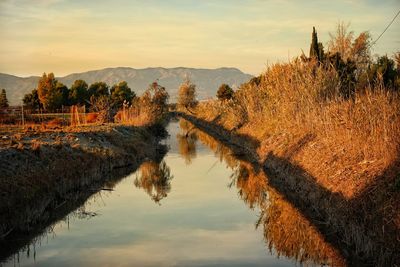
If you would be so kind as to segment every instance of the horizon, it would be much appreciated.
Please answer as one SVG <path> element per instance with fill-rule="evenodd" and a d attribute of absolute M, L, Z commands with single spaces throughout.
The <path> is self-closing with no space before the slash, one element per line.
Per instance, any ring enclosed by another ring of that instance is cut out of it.
<path fill-rule="evenodd" d="M 378 1 L 368 0 L 343 0 L 332 2 L 311 1 L 302 3 L 285 0 L 270 0 L 266 1 L 254 0 L 243 3 L 239 1 L 183 1 L 179 0 L 167 1 L 154 0 L 145 2 L 120 0 L 113 2 L 112 6 L 105 1 L 83 2 L 72 0 L 41 0 L 34 3 L 25 0 L 17 1 L 6 0 L 0 2 L 0 33 L 3 38 L 0 48 L 0 72 L 24 77 L 35 76 L 45 72 L 52 72 L 61 77 L 70 74 L 120 66 L 128 66 L 139 69 L 154 65 L 166 68 L 179 67 L 213 69 L 223 66 L 233 67 L 252 75 L 257 75 L 264 71 L 270 63 L 285 62 L 309 50 L 312 28 L 316 27 L 320 41 L 325 45 L 338 22 L 351 23 L 350 28 L 356 36 L 363 31 L 370 31 L 373 41 L 380 35 L 400 7 L 400 2 L 395 0 Z M 372 49 L 372 54 L 386 54 L 390 56 L 399 50 L 400 23 L 397 19 Z"/>

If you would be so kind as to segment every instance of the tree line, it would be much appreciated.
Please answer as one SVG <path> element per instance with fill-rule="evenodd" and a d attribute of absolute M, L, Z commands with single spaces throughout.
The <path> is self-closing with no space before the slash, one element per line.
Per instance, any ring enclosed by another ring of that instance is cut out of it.
<path fill-rule="evenodd" d="M 76 80 L 69 88 L 65 85 L 56 79 L 53 73 L 48 74 L 44 73 L 40 79 L 37 87 L 23 97 L 23 104 L 25 108 L 33 110 L 43 110 L 49 112 L 55 111 L 60 109 L 64 106 L 79 105 L 89 107 L 96 111 L 101 106 L 107 105 L 112 109 L 119 110 L 124 104 L 132 104 L 137 96 L 133 90 L 128 85 L 126 81 L 122 81 L 110 87 L 106 82 L 93 82 L 90 86 L 83 80 Z M 179 91 L 178 103 L 186 108 L 193 108 L 197 103 L 195 90 L 195 86 L 188 79 L 181 84 Z M 222 84 L 219 88 L 216 95 L 219 100 L 228 100 L 232 98 L 234 93 L 233 89 L 228 84 Z M 0 104 L 4 94 L 5 99 L 5 89 L 0 95 Z M 154 87 L 155 82 L 148 87 L 150 88 Z"/>
<path fill-rule="evenodd" d="M 122 81 L 113 85 L 111 87 L 104 82 L 95 82 L 89 86 L 87 82 L 83 80 L 76 80 L 69 88 L 65 85 L 56 79 L 53 73 L 48 74 L 44 73 L 40 79 L 37 87 L 23 97 L 23 103 L 25 108 L 36 110 L 55 111 L 62 108 L 62 106 L 80 105 L 84 105 L 87 107 L 91 107 L 95 106 L 97 102 L 108 102 L 111 108 L 117 109 L 121 108 L 124 102 L 130 103 L 136 96 L 135 92 L 129 87 L 126 81 Z"/>
<path fill-rule="evenodd" d="M 352 98 L 357 91 L 361 91 L 367 88 L 376 88 L 379 83 L 385 90 L 400 91 L 400 51 L 394 54 L 393 59 L 385 55 L 374 58 L 371 55 L 371 49 L 373 45 L 370 33 L 366 30 L 355 37 L 354 32 L 349 30 L 349 24 L 339 23 L 336 28 L 335 33 L 330 33 L 330 40 L 327 44 L 328 48 L 328 52 L 324 52 L 324 47 L 322 43 L 318 41 L 318 36 L 315 27 L 313 27 L 309 56 L 307 57 L 303 54 L 301 58 L 304 61 L 313 61 L 326 69 L 332 69 L 336 71 L 341 83 L 339 90 L 339 94 L 345 98 Z"/>

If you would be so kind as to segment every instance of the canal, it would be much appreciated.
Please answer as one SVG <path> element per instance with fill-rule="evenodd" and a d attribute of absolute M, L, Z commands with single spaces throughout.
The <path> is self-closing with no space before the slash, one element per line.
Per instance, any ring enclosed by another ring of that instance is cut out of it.
<path fill-rule="evenodd" d="M 59 221 L 47 226 L 45 231 L 31 239 L 29 243 L 21 248 L 1 264 L 5 266 L 291 266 L 303 264 L 310 265 L 343 265 L 343 260 L 334 247 L 324 241 L 323 237 L 306 218 L 275 191 L 268 187 L 264 173 L 256 170 L 249 164 L 238 158 L 219 142 L 196 128 L 188 122 L 181 119 L 168 124 L 169 137 L 164 142 L 169 148 L 168 152 L 161 161 L 146 160 L 136 171 L 95 193 Z"/>

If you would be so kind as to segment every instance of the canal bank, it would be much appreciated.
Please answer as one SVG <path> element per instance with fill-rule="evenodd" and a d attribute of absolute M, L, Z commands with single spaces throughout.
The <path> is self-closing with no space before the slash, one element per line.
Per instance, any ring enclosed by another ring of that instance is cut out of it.
<path fill-rule="evenodd" d="M 83 198 L 101 189 L 106 182 L 122 176 L 135 170 L 144 160 L 162 158 L 168 148 L 160 144 L 160 139 L 165 138 L 167 134 L 162 126 L 132 127 L 111 124 L 109 125 L 82 127 L 67 131 L 57 131 L 40 133 L 34 132 L 30 133 L 9 135 L 4 138 L 0 151 L 0 234 L 2 245 L 14 236 L 23 233 L 28 234 L 39 226 L 47 224 L 48 220 L 72 199 L 83 193 Z"/>
<path fill-rule="evenodd" d="M 396 171 L 396 164 L 384 172 L 381 177 L 376 177 L 376 182 L 353 196 L 349 198 L 339 192 L 334 192 L 320 183 L 318 177 L 313 176 L 311 171 L 300 165 L 290 161 L 290 155 L 298 152 L 309 140 L 301 140 L 297 143 L 291 144 L 287 157 L 281 156 L 274 153 L 274 147 L 265 155 L 261 154 L 257 149 L 263 140 L 257 140 L 248 135 L 239 133 L 234 129 L 229 130 L 224 128 L 218 120 L 210 121 L 185 113 L 177 113 L 177 115 L 189 121 L 196 127 L 219 140 L 231 149 L 236 154 L 252 165 L 257 169 L 262 169 L 267 178 L 267 183 L 295 207 L 315 225 L 328 241 L 336 247 L 347 260 L 350 265 L 388 266 L 399 263 L 400 255 L 400 247 L 399 230 L 395 223 L 398 213 L 396 209 L 398 194 L 390 189 L 390 181 L 387 176 L 392 176 Z"/>

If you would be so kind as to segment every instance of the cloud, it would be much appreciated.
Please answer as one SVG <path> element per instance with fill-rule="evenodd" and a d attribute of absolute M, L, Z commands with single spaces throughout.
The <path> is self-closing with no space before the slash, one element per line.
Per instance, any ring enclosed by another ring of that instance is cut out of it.
<path fill-rule="evenodd" d="M 288 52 L 294 56 L 308 47 L 312 25 L 316 26 L 320 39 L 325 43 L 328 39 L 328 32 L 333 30 L 338 20 L 351 21 L 355 33 L 370 29 L 373 36 L 378 35 L 386 25 L 390 11 L 396 9 L 400 4 L 388 0 L 386 5 L 379 6 L 370 1 L 355 0 L 294 2 L 285 0 L 221 1 L 135 1 L 117 0 L 112 3 L 103 0 L 82 2 L 76 1 L 42 0 L 30 5 L 31 1 L 0 1 L 0 33 L 3 37 L 0 53 L 3 59 L 0 63 L 0 72 L 32 74 L 42 72 L 41 68 L 47 64 L 47 69 L 56 67 L 63 74 L 81 70 L 105 67 L 109 64 L 145 67 L 150 65 L 207 67 L 230 66 L 237 67 L 255 75 L 263 70 L 265 61 L 287 60 Z M 378 52 L 391 51 L 395 45 L 393 41 L 400 25 L 395 23 L 385 36 L 388 41 L 377 45 Z"/>

